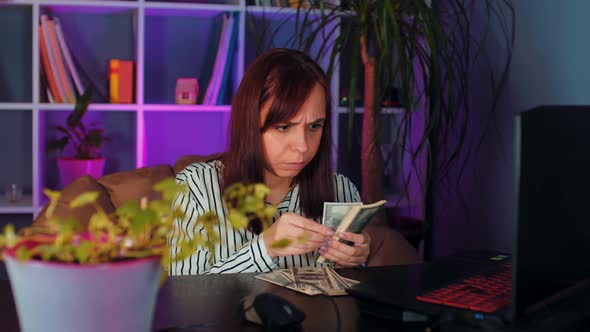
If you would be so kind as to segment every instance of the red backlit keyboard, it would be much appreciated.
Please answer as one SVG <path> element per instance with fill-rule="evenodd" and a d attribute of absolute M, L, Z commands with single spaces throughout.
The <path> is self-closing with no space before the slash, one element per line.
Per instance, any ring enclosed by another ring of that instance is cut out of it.
<path fill-rule="evenodd" d="M 460 282 L 456 283 L 434 290 L 429 291 L 416 297 L 417 300 L 432 303 L 487 313 L 494 312 L 510 303 L 511 293 L 511 264 L 504 264 L 502 269 L 489 274 L 474 276 L 465 279 Z"/>

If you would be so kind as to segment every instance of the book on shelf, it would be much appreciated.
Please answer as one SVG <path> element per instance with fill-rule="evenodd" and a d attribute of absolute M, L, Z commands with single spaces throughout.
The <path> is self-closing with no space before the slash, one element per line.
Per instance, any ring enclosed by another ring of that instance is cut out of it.
<path fill-rule="evenodd" d="M 223 72 L 219 89 L 218 87 L 219 94 L 216 100 L 216 105 L 221 105 L 224 103 L 225 93 L 227 89 L 227 84 L 230 73 L 231 65 L 231 59 L 235 49 L 237 42 L 238 29 L 237 18 L 232 15 L 229 24 L 231 30 L 231 34 L 229 40 L 228 50 L 225 54 L 225 64 L 223 67 Z"/>
<path fill-rule="evenodd" d="M 51 95 L 47 94 L 47 100 L 51 103 L 75 103 L 76 96 L 82 94 L 84 89 L 76 68 L 72 59 L 72 55 L 67 43 L 63 30 L 58 18 L 50 17 L 46 14 L 41 14 L 40 19 L 39 32 L 40 64 L 42 75 L 40 80 L 45 80 Z"/>
<path fill-rule="evenodd" d="M 48 22 L 48 18 L 47 15 L 41 15 L 40 19 L 41 23 L 39 29 L 39 37 L 42 59 L 49 85 L 55 102 L 60 103 L 64 102 L 64 98 L 65 94 L 63 90 L 63 86 L 61 85 L 55 57 L 55 53 L 50 42 Z"/>
<path fill-rule="evenodd" d="M 59 77 L 58 84 L 61 85 L 61 90 L 63 93 L 62 98 L 65 102 L 70 103 L 75 103 L 75 98 L 72 85 L 69 76 L 67 74 L 64 62 L 63 53 L 59 45 L 55 26 L 55 22 L 52 20 L 48 20 L 47 22 L 49 33 L 49 39 L 56 63 L 57 71 Z"/>
<path fill-rule="evenodd" d="M 111 59 L 109 62 L 109 103 L 133 103 L 133 72 L 134 62 L 130 60 Z"/>
<path fill-rule="evenodd" d="M 40 91 L 45 91 L 46 93 L 46 99 L 41 101 L 44 102 L 53 103 L 54 101 L 53 97 L 48 84 L 48 79 L 44 69 L 44 67 L 41 62 L 41 65 L 39 66 L 40 70 Z M 40 51 L 40 55 L 42 58 L 42 55 Z M 42 98 L 42 93 L 41 96 Z"/>
<path fill-rule="evenodd" d="M 58 18 L 53 18 L 54 23 L 56 32 L 57 39 L 60 46 L 61 52 L 65 62 L 67 65 L 67 70 L 75 86 L 78 96 L 82 95 L 84 92 L 84 88 L 82 84 L 78 73 L 73 61 L 71 53 L 66 41 L 61 25 Z"/>
<path fill-rule="evenodd" d="M 57 89 L 56 83 L 49 63 L 49 60 L 45 43 L 44 33 L 42 27 L 40 26 L 38 27 L 39 39 L 41 69 L 40 72 L 42 75 L 41 77 L 42 83 L 45 83 L 48 92 L 51 92 L 52 95 L 51 102 L 57 102 L 53 96 L 56 95 Z M 48 94 L 47 99 L 50 99 Z"/>
<path fill-rule="evenodd" d="M 332 237 L 333 241 L 342 241 L 338 236 L 344 232 L 361 233 L 370 221 L 383 206 L 386 202 L 385 200 L 381 200 L 372 204 L 352 203 L 324 202 L 324 206 L 322 223 L 335 231 L 335 235 Z M 318 263 L 327 263 L 326 259 L 321 255 L 316 261 Z M 347 243 L 343 239 L 342 242 Z"/>
<path fill-rule="evenodd" d="M 229 63 L 231 56 L 230 52 L 233 48 L 232 43 L 235 44 L 235 40 L 237 33 L 234 28 L 237 22 L 232 15 L 226 13 L 223 17 L 222 30 L 216 54 L 214 67 L 203 100 L 203 104 L 222 104 L 224 100 L 220 100 L 220 96 L 224 97 L 221 92 L 226 84 L 229 73 Z"/>

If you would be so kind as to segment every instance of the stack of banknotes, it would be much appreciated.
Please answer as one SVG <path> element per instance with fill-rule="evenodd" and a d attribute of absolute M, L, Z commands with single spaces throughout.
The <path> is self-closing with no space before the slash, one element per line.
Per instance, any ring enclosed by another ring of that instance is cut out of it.
<path fill-rule="evenodd" d="M 346 295 L 346 289 L 354 285 L 359 283 L 358 281 L 343 277 L 331 268 L 327 267 L 293 267 L 289 269 L 283 269 L 273 270 L 272 272 L 255 276 L 256 278 L 309 295 L 315 295 L 322 294 L 331 296 Z"/>

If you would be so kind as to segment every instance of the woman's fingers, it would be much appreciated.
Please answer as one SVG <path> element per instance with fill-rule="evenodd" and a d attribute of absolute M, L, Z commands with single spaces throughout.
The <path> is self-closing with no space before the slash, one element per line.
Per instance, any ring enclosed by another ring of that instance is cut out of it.
<path fill-rule="evenodd" d="M 323 256 L 327 259 L 335 263 L 339 266 L 346 267 L 359 266 L 362 262 L 357 258 L 355 259 L 354 257 L 343 254 L 333 249 L 327 249 L 329 250 L 323 252 L 322 255 Z"/>
<path fill-rule="evenodd" d="M 305 253 L 316 250 L 328 236 L 327 234 L 335 234 L 331 229 L 314 221 L 292 213 L 287 213 L 283 215 L 267 229 L 263 232 L 266 247 L 270 257 L 293 255 Z M 288 245 L 278 248 L 271 244 L 285 239 L 289 240 Z"/>
<path fill-rule="evenodd" d="M 341 233 L 340 238 L 353 242 L 353 245 L 347 245 L 334 238 L 329 239 L 320 246 L 320 254 L 326 258 L 331 260 L 341 266 L 357 266 L 367 262 L 370 251 L 369 245 L 370 243 L 370 237 L 365 233 L 360 234 L 348 233 Z"/>
<path fill-rule="evenodd" d="M 306 218 L 293 214 L 289 214 L 287 221 L 292 225 L 309 231 L 315 233 L 325 236 L 330 236 L 334 235 L 334 231 L 328 227 Z"/>
<path fill-rule="evenodd" d="M 349 232 L 344 232 L 339 235 L 342 239 L 353 242 L 357 244 L 364 244 L 368 242 L 369 241 L 368 234 L 366 233 L 362 233 L 358 234 Z"/>

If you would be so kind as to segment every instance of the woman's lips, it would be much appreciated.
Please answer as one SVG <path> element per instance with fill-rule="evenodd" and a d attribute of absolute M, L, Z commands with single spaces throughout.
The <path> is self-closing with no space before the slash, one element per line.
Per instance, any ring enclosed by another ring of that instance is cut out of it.
<path fill-rule="evenodd" d="M 297 163 L 285 163 L 285 167 L 288 169 L 293 170 L 301 170 L 305 165 L 306 164 L 302 162 L 300 163 L 295 162 Z"/>

